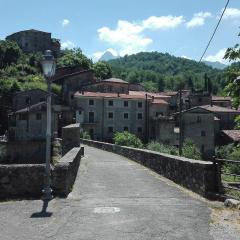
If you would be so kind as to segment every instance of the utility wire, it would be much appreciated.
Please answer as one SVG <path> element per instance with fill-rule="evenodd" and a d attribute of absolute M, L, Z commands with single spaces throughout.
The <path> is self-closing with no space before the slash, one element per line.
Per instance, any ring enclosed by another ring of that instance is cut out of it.
<path fill-rule="evenodd" d="M 208 49 L 208 47 L 209 47 L 212 40 L 220 24 L 225 12 L 230 1 L 231 0 L 227 0 L 227 2 L 224 9 L 218 22 L 210 39 L 201 57 L 199 61 L 199 63 L 201 62 L 204 56 Z"/>

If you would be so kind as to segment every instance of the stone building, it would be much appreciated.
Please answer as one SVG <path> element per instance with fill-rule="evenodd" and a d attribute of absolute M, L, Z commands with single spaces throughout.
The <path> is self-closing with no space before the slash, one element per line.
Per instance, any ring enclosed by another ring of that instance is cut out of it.
<path fill-rule="evenodd" d="M 231 97 L 214 96 L 212 96 L 212 97 L 212 105 L 223 107 L 228 108 L 232 108 L 232 106 Z"/>
<path fill-rule="evenodd" d="M 219 126 L 220 130 L 230 130 L 234 128 L 235 124 L 235 119 L 238 115 L 239 117 L 240 111 L 238 110 L 236 110 L 224 107 L 221 107 L 213 105 L 204 105 L 206 106 L 201 106 L 201 108 L 209 111 L 213 113 L 216 118 L 219 119 Z"/>
<path fill-rule="evenodd" d="M 183 141 L 186 141 L 188 139 L 192 140 L 196 145 L 199 149 L 201 151 L 203 158 L 207 159 L 212 157 L 214 155 L 215 151 L 215 130 L 214 113 L 207 109 L 200 107 L 195 107 L 190 109 L 183 112 L 182 119 L 182 123 Z"/>
<path fill-rule="evenodd" d="M 63 103 L 71 106 L 73 102 L 73 97 L 75 92 L 80 91 L 82 90 L 83 86 L 94 84 L 96 81 L 93 70 L 79 70 L 81 71 L 76 71 L 72 73 L 68 73 L 55 77 L 53 82 L 62 86 L 62 99 Z"/>
<path fill-rule="evenodd" d="M 17 92 L 15 93 L 12 99 L 12 105 L 13 111 L 19 110 L 41 102 L 46 102 L 48 94 L 48 92 L 40 89 L 31 89 L 33 90 L 29 90 Z M 52 103 L 55 104 L 58 102 L 57 96 L 54 94 L 52 94 Z"/>
<path fill-rule="evenodd" d="M 51 33 L 30 29 L 32 30 L 26 30 L 14 33 L 6 37 L 6 40 L 11 41 L 15 41 L 23 51 L 23 52 L 28 53 L 33 53 L 40 52 L 44 53 L 47 50 L 51 50 L 56 58 L 60 53 L 60 41 L 51 37 Z"/>
<path fill-rule="evenodd" d="M 26 140 L 30 141 L 37 140 L 45 140 L 46 136 L 46 127 L 47 123 L 46 112 L 46 102 L 40 102 L 29 107 L 12 112 L 9 116 L 9 125 L 8 130 L 9 140 L 19 141 Z M 52 134 L 58 131 L 58 113 L 53 106 L 52 117 Z"/>
<path fill-rule="evenodd" d="M 94 84 L 91 84 L 87 86 L 83 87 L 84 92 L 85 91 L 92 92 L 96 92 L 113 93 L 126 93 L 126 95 L 129 91 L 129 83 L 121 79 L 114 78 L 110 78 L 110 79 L 103 80 Z"/>

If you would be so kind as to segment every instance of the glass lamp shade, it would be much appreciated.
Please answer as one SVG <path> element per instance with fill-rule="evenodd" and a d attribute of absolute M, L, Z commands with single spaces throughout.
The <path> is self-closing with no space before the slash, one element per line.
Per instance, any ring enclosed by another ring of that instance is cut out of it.
<path fill-rule="evenodd" d="M 51 52 L 50 50 L 47 50 L 43 56 L 43 59 L 41 63 L 42 65 L 42 69 L 45 76 L 45 77 L 49 78 L 54 76 L 55 74 L 56 67 L 56 63 L 54 57 Z"/>

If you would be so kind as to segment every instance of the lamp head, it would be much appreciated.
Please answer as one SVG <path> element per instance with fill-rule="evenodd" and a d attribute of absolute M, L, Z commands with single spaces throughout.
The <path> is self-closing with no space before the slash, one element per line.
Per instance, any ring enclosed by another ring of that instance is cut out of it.
<path fill-rule="evenodd" d="M 43 60 L 41 61 L 42 67 L 43 72 L 45 77 L 50 78 L 54 76 L 55 74 L 56 67 L 56 63 L 53 55 L 52 54 L 51 50 L 46 50 L 44 55 L 43 56 Z"/>

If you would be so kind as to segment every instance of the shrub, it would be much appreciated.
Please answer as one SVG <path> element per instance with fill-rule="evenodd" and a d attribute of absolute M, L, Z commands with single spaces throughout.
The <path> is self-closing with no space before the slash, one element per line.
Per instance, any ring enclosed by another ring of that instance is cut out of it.
<path fill-rule="evenodd" d="M 199 149 L 197 147 L 191 140 L 188 139 L 184 142 L 182 150 L 182 155 L 187 158 L 200 160 L 201 158 L 201 153 Z"/>
<path fill-rule="evenodd" d="M 156 142 L 152 142 L 148 144 L 147 147 L 148 150 L 156 151 L 162 153 L 164 153 L 174 155 L 178 155 L 178 148 L 174 147 L 175 146 L 170 146 L 166 145 Z"/>
<path fill-rule="evenodd" d="M 118 145 L 131 147 L 138 148 L 143 148 L 143 144 L 141 140 L 136 136 L 135 135 L 130 133 L 126 131 L 122 132 L 118 132 L 114 134 L 114 143 Z"/>
<path fill-rule="evenodd" d="M 90 140 L 91 138 L 88 132 L 84 131 L 81 131 L 80 134 L 80 138 Z"/>

